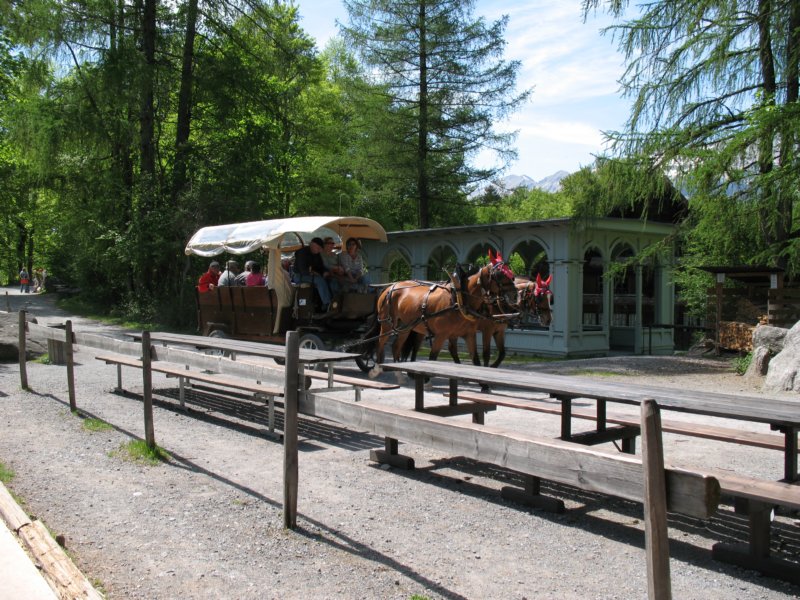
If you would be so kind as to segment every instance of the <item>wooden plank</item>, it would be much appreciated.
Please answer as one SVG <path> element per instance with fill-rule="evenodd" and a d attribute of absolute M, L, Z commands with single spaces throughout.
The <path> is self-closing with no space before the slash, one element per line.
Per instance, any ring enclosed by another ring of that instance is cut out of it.
<path fill-rule="evenodd" d="M 238 389 L 268 395 L 283 396 L 283 388 L 272 386 L 220 374 L 204 373 L 188 370 L 179 364 L 156 361 L 151 363 L 151 370 L 170 376 L 199 381 L 209 384 Z M 110 364 L 118 364 L 134 368 L 142 368 L 143 364 L 139 360 L 124 356 L 115 356 L 103 354 L 98 354 L 95 358 Z"/>
<path fill-rule="evenodd" d="M 35 521 L 19 529 L 19 537 L 38 563 L 44 577 L 60 599 L 102 600 L 103 596 L 95 590 L 83 573 L 75 566 L 63 550 L 55 541 L 45 527 L 40 521 Z"/>
<path fill-rule="evenodd" d="M 141 356 L 141 345 L 137 343 L 121 340 L 108 336 L 82 332 L 75 332 L 74 335 L 76 344 L 90 347 L 101 350 L 114 352 L 120 354 L 139 357 Z"/>
<path fill-rule="evenodd" d="M 6 524 L 10 530 L 16 533 L 21 527 L 30 523 L 31 521 L 29 517 L 16 501 L 1 481 L 0 484 L 0 517 Z"/>
<path fill-rule="evenodd" d="M 703 424 L 698 424 L 662 419 L 662 432 L 678 434 L 775 450 L 784 450 L 784 437 L 779 435 L 740 430 L 732 428 Z M 560 405 L 543 401 L 550 397 L 546 394 L 542 394 L 540 398 L 517 398 L 496 394 L 489 394 L 477 392 L 463 391 L 459 394 L 460 399 L 556 415 L 561 415 Z M 634 418 L 615 415 L 607 415 L 606 422 L 621 425 L 634 425 L 638 423 Z M 572 416 L 584 420 L 596 420 L 596 414 L 589 411 L 572 410 Z"/>
<path fill-rule="evenodd" d="M 60 327 L 44 326 L 34 323 L 29 323 L 28 332 L 30 337 L 38 341 L 47 340 L 53 340 L 59 342 L 65 342 L 65 337 L 64 329 Z"/>
<path fill-rule="evenodd" d="M 783 425 L 800 425 L 800 413 L 795 402 L 777 398 L 753 397 L 735 394 L 724 394 L 693 391 L 691 395 L 682 390 L 649 385 L 633 385 L 629 382 L 616 383 L 581 377 L 525 372 L 435 361 L 393 363 L 382 365 L 384 369 L 405 371 L 416 376 L 437 376 L 520 389 L 528 391 L 549 393 L 560 398 L 586 398 L 638 405 L 646 398 L 654 398 L 663 410 L 673 410 L 720 417 Z"/>
<path fill-rule="evenodd" d="M 643 498 L 642 462 L 635 456 L 609 453 L 568 442 L 537 437 L 483 425 L 452 421 L 418 412 L 362 403 L 355 404 L 322 394 L 306 393 L 300 402 L 300 412 L 336 421 L 378 435 L 406 441 L 443 451 L 450 455 L 460 455 L 579 488 L 641 502 Z M 719 485 L 713 477 L 672 468 L 667 471 L 670 510 L 705 519 L 715 512 L 719 499 Z"/>

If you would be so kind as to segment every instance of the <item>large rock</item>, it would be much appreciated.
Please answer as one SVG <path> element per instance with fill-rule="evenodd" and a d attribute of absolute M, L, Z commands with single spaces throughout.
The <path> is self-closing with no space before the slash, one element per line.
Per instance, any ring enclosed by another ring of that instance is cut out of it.
<path fill-rule="evenodd" d="M 789 330 L 785 328 L 777 327 L 766 325 L 758 325 L 753 333 L 753 348 L 763 347 L 767 348 L 771 354 L 776 355 L 783 349 L 785 337 Z"/>
<path fill-rule="evenodd" d="M 800 378 L 797 373 L 800 369 L 800 322 L 798 322 L 785 334 L 782 350 L 774 356 L 770 362 L 765 382 L 765 388 L 772 390 L 783 391 L 789 390 L 800 391 Z"/>
<path fill-rule="evenodd" d="M 0 362 L 15 362 L 19 360 L 19 313 L 14 313 L 0 312 Z M 47 353 L 46 347 L 39 343 L 28 338 L 26 341 L 26 356 L 28 360 Z"/>

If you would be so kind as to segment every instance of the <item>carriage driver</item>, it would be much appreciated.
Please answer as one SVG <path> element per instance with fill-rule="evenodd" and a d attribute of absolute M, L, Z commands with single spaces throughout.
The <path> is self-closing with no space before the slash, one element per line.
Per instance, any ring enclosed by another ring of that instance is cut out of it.
<path fill-rule="evenodd" d="M 331 293 L 328 283 L 330 272 L 325 265 L 321 253 L 324 247 L 323 239 L 315 236 L 307 246 L 302 247 L 295 252 L 294 274 L 292 279 L 294 283 L 312 283 L 317 291 L 322 304 L 322 312 L 328 312 L 331 300 Z"/>

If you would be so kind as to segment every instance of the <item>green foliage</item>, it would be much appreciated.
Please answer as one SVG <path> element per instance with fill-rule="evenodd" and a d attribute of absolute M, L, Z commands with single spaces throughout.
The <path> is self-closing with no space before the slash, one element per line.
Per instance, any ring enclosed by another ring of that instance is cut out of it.
<path fill-rule="evenodd" d="M 554 193 L 535 188 L 530 190 L 518 188 L 506 196 L 499 195 L 494 187 L 490 186 L 475 202 L 476 223 L 485 224 L 540 220 L 568 217 L 573 213 L 573 201 L 570 195 L 560 192 Z"/>
<path fill-rule="evenodd" d="M 611 28 L 628 60 L 622 86 L 634 104 L 624 131 L 609 133 L 615 155 L 667 173 L 689 195 L 691 218 L 681 230 L 684 255 L 699 264 L 772 264 L 786 268 L 791 277 L 798 272 L 796 218 L 800 174 L 797 142 L 800 131 L 800 106 L 798 97 L 800 70 L 800 8 L 796 2 L 725 2 L 718 0 L 655 2 L 638 6 L 638 15 L 631 20 L 626 17 L 627 2 L 588 0 L 583 3 L 586 16 L 602 5 L 620 21 Z"/>
<path fill-rule="evenodd" d="M 405 2 L 398 0 L 345 0 L 350 22 L 342 31 L 355 52 L 376 73 L 377 83 L 382 86 L 381 97 L 390 100 L 389 112 L 383 112 L 385 126 L 380 132 L 378 154 L 394 161 L 394 174 L 409 192 L 401 201 L 413 201 L 416 226 L 421 228 L 464 222 L 464 211 L 467 206 L 464 190 L 467 185 L 490 177 L 497 171 L 473 168 L 468 161 L 482 150 L 495 150 L 504 165 L 513 155 L 510 146 L 514 136 L 493 131 L 494 119 L 504 117 L 528 99 L 528 92 L 513 93 L 520 63 L 501 59 L 505 43 L 502 35 L 507 23 L 507 16 L 492 24 L 473 17 L 474 1 L 436 0 L 421 2 Z"/>
<path fill-rule="evenodd" d="M 732 362 L 732 366 L 735 373 L 739 375 L 744 375 L 749 367 L 752 361 L 753 356 L 751 352 L 744 355 L 737 356 Z"/>

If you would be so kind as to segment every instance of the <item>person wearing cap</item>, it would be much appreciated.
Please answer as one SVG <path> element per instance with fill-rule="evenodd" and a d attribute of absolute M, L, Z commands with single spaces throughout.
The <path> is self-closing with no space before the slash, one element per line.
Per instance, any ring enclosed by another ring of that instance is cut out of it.
<path fill-rule="evenodd" d="M 220 286 L 234 286 L 238 285 L 236 279 L 240 271 L 238 262 L 234 260 L 229 260 L 226 264 L 226 269 L 220 276 L 217 285 Z"/>
<path fill-rule="evenodd" d="M 295 252 L 294 274 L 293 279 L 294 283 L 312 283 L 317 291 L 322 305 L 322 311 L 327 313 L 331 300 L 331 293 L 327 281 L 330 276 L 330 272 L 324 264 L 322 253 L 324 246 L 323 240 L 315 236 L 310 242 L 308 246 L 304 246 Z"/>
<path fill-rule="evenodd" d="M 201 275 L 198 282 L 198 291 L 203 292 L 207 292 L 216 288 L 220 277 L 220 264 L 216 261 L 212 261 L 209 266 L 208 271 Z"/>

